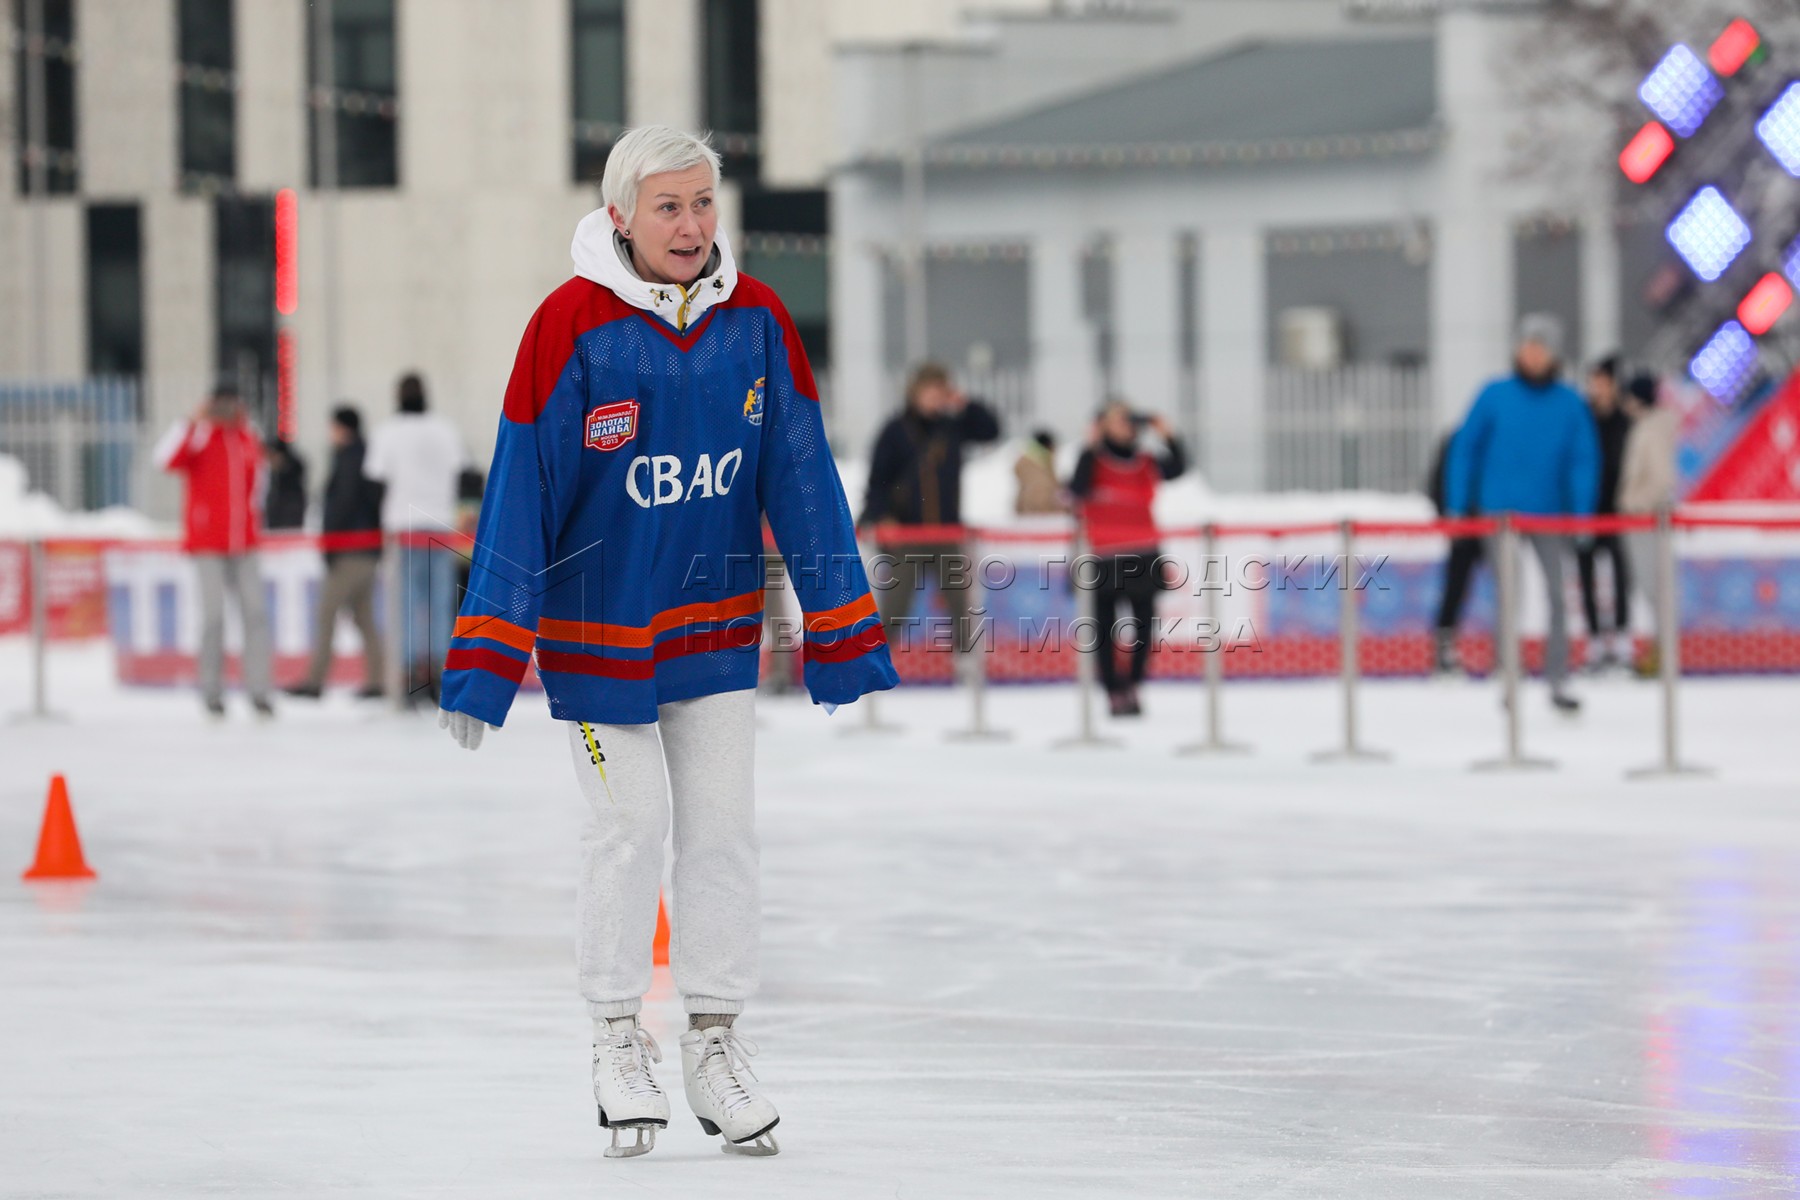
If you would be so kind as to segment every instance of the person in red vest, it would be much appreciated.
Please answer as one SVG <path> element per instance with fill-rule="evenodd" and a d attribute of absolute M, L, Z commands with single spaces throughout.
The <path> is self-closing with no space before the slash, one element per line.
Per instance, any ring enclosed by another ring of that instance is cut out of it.
<path fill-rule="evenodd" d="M 1091 551 L 1100 562 L 1093 587 L 1100 673 L 1115 717 L 1141 715 L 1138 688 L 1146 675 L 1156 594 L 1164 584 L 1152 505 L 1159 485 L 1184 473 L 1188 461 L 1183 444 L 1163 417 L 1135 414 L 1123 400 L 1108 400 L 1090 431 L 1089 444 L 1078 462 L 1070 485 Z M 1116 613 L 1120 601 L 1128 601 L 1134 638 L 1128 677 L 1120 679 L 1116 657 Z M 1147 426 L 1162 442 L 1160 454 L 1140 445 L 1141 430 Z"/>
<path fill-rule="evenodd" d="M 191 417 L 175 423 L 156 446 L 153 457 L 162 469 L 185 476 L 184 549 L 193 557 L 199 584 L 202 615 L 199 675 L 206 710 L 215 717 L 223 717 L 223 641 L 225 596 L 228 589 L 235 598 L 244 631 L 242 670 L 244 683 L 258 716 L 273 717 L 270 699 L 270 656 L 269 629 L 257 552 L 261 532 L 260 507 L 264 473 L 262 443 L 234 386 L 222 382 Z"/>

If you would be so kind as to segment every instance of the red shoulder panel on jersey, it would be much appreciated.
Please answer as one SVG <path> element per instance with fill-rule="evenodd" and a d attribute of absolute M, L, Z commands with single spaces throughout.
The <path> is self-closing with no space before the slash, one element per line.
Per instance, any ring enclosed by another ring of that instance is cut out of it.
<path fill-rule="evenodd" d="M 818 390 L 800 337 L 789 313 L 775 291 L 767 285 L 753 277 L 740 273 L 732 294 L 723 306 L 762 307 L 772 312 L 781 327 L 796 390 L 802 395 L 817 402 Z"/>
<path fill-rule="evenodd" d="M 587 331 L 636 311 L 602 285 L 578 276 L 562 284 L 539 306 L 523 335 L 505 395 L 503 410 L 508 420 L 525 424 L 536 422 L 567 366 L 576 340 Z"/>

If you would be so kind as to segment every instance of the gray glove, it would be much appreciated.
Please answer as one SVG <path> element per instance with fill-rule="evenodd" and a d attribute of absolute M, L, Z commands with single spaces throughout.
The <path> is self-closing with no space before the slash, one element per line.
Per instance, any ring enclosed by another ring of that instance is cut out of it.
<path fill-rule="evenodd" d="M 472 751 L 479 748 L 486 726 L 481 720 L 467 713 L 440 709 L 438 717 L 438 724 L 440 728 L 448 729 L 452 737 L 464 748 Z"/>

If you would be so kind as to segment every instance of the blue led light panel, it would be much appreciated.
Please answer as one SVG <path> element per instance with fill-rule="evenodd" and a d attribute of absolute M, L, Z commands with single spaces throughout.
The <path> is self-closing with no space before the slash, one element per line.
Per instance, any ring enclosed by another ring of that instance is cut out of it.
<path fill-rule="evenodd" d="M 1800 177 L 1800 82 L 1788 87 L 1757 124 L 1756 131 L 1758 137 L 1782 166 L 1792 175 Z"/>
<path fill-rule="evenodd" d="M 1786 250 L 1783 255 L 1783 272 L 1795 287 L 1800 290 L 1800 238 L 1797 238 Z"/>
<path fill-rule="evenodd" d="M 1678 44 L 1672 47 L 1641 84 L 1638 93 L 1642 101 L 1668 126 L 1683 137 L 1692 137 L 1724 95 L 1723 88 L 1702 59 L 1686 45 Z"/>
<path fill-rule="evenodd" d="M 1667 239 L 1699 278 L 1708 282 L 1716 281 L 1752 241 L 1751 229 L 1716 188 L 1708 186 L 1697 192 L 1666 230 Z"/>
<path fill-rule="evenodd" d="M 1690 374 L 1708 393 L 1721 401 L 1729 403 L 1738 399 L 1755 377 L 1758 362 L 1754 340 L 1740 323 L 1734 320 L 1722 326 L 1694 357 L 1689 364 Z"/>

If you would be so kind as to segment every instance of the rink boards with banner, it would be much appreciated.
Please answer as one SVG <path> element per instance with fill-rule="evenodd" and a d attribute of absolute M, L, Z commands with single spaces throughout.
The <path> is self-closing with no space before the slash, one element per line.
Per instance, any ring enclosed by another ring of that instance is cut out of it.
<path fill-rule="evenodd" d="M 1359 668 L 1373 677 L 1429 673 L 1446 540 L 1437 534 L 1357 537 L 1354 566 L 1345 575 L 1340 534 L 1315 528 L 1289 535 L 1260 531 L 1220 538 L 1217 561 L 1206 564 L 1200 537 L 1191 531 L 1166 537 L 1162 550 L 1176 563 L 1174 587 L 1160 593 L 1151 674 L 1163 678 L 1194 677 L 1200 669 L 1203 648 L 1220 643 L 1227 677 L 1309 677 L 1337 672 L 1343 579 L 1352 578 L 1360 628 Z M 1800 532 L 1705 528 L 1676 534 L 1684 671 L 1695 673 L 1800 672 Z M 981 609 L 978 642 L 989 678 L 999 683 L 1072 679 L 1077 647 L 1090 644 L 1080 630 L 1067 536 L 1047 531 L 983 529 L 964 544 Z M 104 590 L 105 625 L 115 646 L 119 679 L 127 684 L 175 684 L 193 679 L 199 636 L 198 596 L 191 564 L 173 541 L 142 541 L 90 547 L 103 564 L 90 587 Z M 271 538 L 260 553 L 278 681 L 292 681 L 304 673 L 325 566 L 311 538 L 295 535 Z M 895 662 L 908 683 L 947 682 L 953 678 L 945 598 L 928 582 L 912 608 L 917 620 L 895 637 Z M 1491 571 L 1477 571 L 1460 626 L 1459 648 L 1470 669 L 1485 673 L 1494 663 L 1495 588 Z M 1547 613 L 1542 582 L 1530 554 L 1523 554 L 1522 623 L 1526 666 L 1539 663 Z M 346 618 L 335 629 L 332 680 L 360 681 L 360 640 Z M 15 631 L 30 584 L 18 578 L 25 556 L 0 553 L 0 600 L 11 596 Z M 1579 662 L 1585 633 L 1572 560 L 1566 573 L 1570 622 Z M 766 670 L 789 674 L 798 664 L 772 636 L 762 646 Z M 1641 642 L 1653 627 L 1648 606 L 1634 596 L 1632 624 Z M 1601 611 L 1610 611 L 1610 566 L 1600 568 Z M 792 597 L 770 595 L 769 613 L 786 613 Z M 235 613 L 227 611 L 227 648 L 238 645 Z M 98 632 L 99 621 L 88 620 L 62 633 Z M 889 578 L 885 564 L 871 558 L 877 583 Z M 64 595 L 62 603 L 79 612 L 82 598 Z"/>

